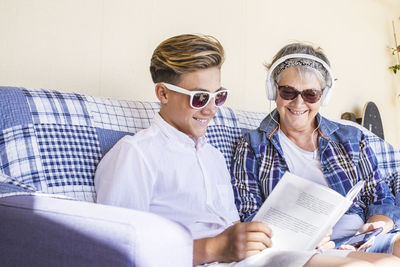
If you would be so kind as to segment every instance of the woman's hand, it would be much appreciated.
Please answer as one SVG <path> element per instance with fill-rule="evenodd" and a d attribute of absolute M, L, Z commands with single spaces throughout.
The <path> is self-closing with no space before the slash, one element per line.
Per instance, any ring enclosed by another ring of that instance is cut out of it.
<path fill-rule="evenodd" d="M 356 235 L 362 233 L 370 231 L 381 227 L 385 229 L 385 227 L 386 223 L 383 221 L 376 221 L 372 222 L 368 222 L 363 225 L 357 232 Z"/>
<path fill-rule="evenodd" d="M 316 248 L 319 249 L 327 250 L 332 249 L 335 247 L 335 243 L 332 241 L 330 241 L 330 238 L 332 234 L 332 229 L 330 229 L 326 236 L 325 236 L 317 246 Z"/>
<path fill-rule="evenodd" d="M 369 222 L 364 224 L 356 233 L 355 235 L 361 234 L 375 229 L 380 228 L 380 227 L 385 228 L 386 222 L 384 221 L 372 221 L 374 222 Z M 374 244 L 374 238 L 376 237 L 374 237 L 367 242 L 363 244 L 359 247 L 355 247 L 350 245 L 342 245 L 338 248 L 342 250 L 364 251 L 370 247 Z"/>

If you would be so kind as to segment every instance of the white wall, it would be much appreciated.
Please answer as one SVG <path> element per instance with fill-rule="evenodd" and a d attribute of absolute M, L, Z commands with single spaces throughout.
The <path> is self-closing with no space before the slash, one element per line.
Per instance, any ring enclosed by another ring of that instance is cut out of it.
<path fill-rule="evenodd" d="M 266 0 L 204 0 L 200 1 L 170 0 L 0 0 L 0 85 L 9 85 L 62 90 L 118 98 L 155 101 L 153 87 L 148 69 L 150 57 L 157 44 L 170 36 L 185 33 L 204 33 L 213 35 L 219 39 L 226 49 L 227 59 L 223 67 L 223 85 L 233 91 L 227 105 L 235 108 L 262 111 L 269 111 L 269 104 L 266 100 L 264 86 L 265 73 L 263 63 L 270 60 L 280 47 L 294 40 L 311 42 L 321 46 L 331 60 L 332 68 L 338 80 L 330 105 L 321 111 L 328 117 L 337 119 L 344 111 L 352 111 L 360 115 L 366 101 L 374 101 L 378 106 L 383 118 L 386 140 L 400 147 L 400 101 L 394 96 L 400 92 L 400 74 L 394 75 L 387 68 L 395 62 L 387 46 L 394 46 L 391 21 L 396 19 L 397 33 L 400 39 L 400 0 L 288 0 L 284 1 Z"/>

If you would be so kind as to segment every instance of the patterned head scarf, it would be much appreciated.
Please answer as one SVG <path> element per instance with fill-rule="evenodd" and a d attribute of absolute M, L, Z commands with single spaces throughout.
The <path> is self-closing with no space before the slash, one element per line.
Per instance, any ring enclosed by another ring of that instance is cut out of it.
<path fill-rule="evenodd" d="M 286 69 L 290 67 L 302 66 L 304 67 L 311 68 L 317 71 L 321 74 L 325 81 L 326 85 L 330 87 L 332 83 L 330 76 L 328 72 L 322 64 L 313 60 L 306 58 L 291 58 L 286 60 L 277 66 L 274 71 L 273 77 L 275 81 L 276 81 L 281 72 Z"/>

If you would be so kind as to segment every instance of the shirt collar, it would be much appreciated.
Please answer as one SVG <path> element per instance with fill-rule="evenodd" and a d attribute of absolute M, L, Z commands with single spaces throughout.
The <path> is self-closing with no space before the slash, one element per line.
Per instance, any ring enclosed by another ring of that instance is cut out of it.
<path fill-rule="evenodd" d="M 265 119 L 261 122 L 260 127 L 259 129 L 267 133 L 269 139 L 278 131 L 279 127 L 278 123 L 280 119 L 279 113 L 278 113 L 277 109 L 275 109 L 270 113 L 269 113 Z M 316 118 L 319 125 L 319 131 L 323 138 L 328 139 L 330 139 L 330 136 L 338 130 L 338 127 L 334 122 L 330 121 L 323 117 L 318 113 L 317 112 Z"/>
<path fill-rule="evenodd" d="M 201 147 L 206 143 L 206 137 L 202 136 L 198 138 L 192 138 L 190 137 L 186 134 L 180 131 L 171 125 L 162 118 L 159 113 L 156 113 L 153 120 L 154 124 L 158 126 L 162 133 L 163 133 L 169 138 L 174 141 L 182 144 L 186 144 L 192 146 L 196 148 Z"/>

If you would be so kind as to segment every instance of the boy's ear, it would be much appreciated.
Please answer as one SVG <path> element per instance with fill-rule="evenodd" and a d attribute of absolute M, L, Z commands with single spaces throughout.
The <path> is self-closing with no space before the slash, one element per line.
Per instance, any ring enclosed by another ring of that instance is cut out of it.
<path fill-rule="evenodd" d="M 167 104 L 169 95 L 168 89 L 161 83 L 157 83 L 155 87 L 155 92 L 157 97 L 161 103 L 162 104 Z"/>

